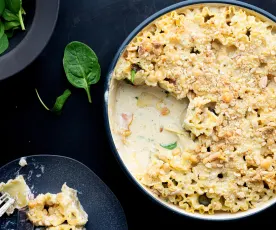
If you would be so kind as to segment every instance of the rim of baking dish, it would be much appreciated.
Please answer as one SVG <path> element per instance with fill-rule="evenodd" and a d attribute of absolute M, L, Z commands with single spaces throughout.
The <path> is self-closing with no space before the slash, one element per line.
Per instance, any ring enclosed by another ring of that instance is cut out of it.
<path fill-rule="evenodd" d="M 190 6 L 204 4 L 232 5 L 244 8 L 257 13 L 267 18 L 276 23 L 276 17 L 270 13 L 260 8 L 250 4 L 239 1 L 231 0 L 189 0 L 174 4 L 163 9 L 157 12 L 145 20 L 134 29 L 128 36 L 122 44 L 118 50 L 109 68 L 107 76 L 105 80 L 104 91 L 104 112 L 105 126 L 109 142 L 113 153 L 117 161 L 124 172 L 131 181 L 131 182 L 135 184 L 138 189 L 151 200 L 155 203 L 179 215 L 196 219 L 216 221 L 236 220 L 242 218 L 248 217 L 254 214 L 259 213 L 267 209 L 276 203 L 276 198 L 273 198 L 261 206 L 245 211 L 241 211 L 237 213 L 216 213 L 213 215 L 208 214 L 192 213 L 186 211 L 176 206 L 167 203 L 159 198 L 155 196 L 136 179 L 129 170 L 120 155 L 116 147 L 112 134 L 111 126 L 109 120 L 109 114 L 108 110 L 109 106 L 109 91 L 113 72 L 120 57 L 125 48 L 133 39 L 138 33 L 155 20 L 167 13 L 171 11 Z"/>

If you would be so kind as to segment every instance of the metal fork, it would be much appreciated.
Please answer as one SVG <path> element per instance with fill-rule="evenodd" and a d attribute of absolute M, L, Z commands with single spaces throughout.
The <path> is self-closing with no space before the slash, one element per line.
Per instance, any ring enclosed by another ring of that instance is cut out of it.
<path fill-rule="evenodd" d="M 13 198 L 11 198 L 9 194 L 5 193 L 0 197 L 0 217 L 4 215 L 4 214 L 8 209 L 15 201 Z"/>

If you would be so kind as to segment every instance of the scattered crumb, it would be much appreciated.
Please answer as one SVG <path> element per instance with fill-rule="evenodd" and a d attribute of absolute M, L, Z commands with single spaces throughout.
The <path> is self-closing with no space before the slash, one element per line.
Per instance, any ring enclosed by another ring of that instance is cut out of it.
<path fill-rule="evenodd" d="M 20 162 L 19 160 L 19 165 L 22 167 L 29 165 L 28 164 L 25 157 L 21 157 Z"/>

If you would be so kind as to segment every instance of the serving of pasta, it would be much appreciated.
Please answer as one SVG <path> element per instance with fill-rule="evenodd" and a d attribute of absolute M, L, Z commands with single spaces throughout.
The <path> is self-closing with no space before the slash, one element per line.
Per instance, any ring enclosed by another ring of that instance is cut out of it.
<path fill-rule="evenodd" d="M 132 156 L 131 161 L 135 158 L 139 160 L 139 154 L 143 151 L 147 153 L 147 159 L 140 159 L 141 169 L 134 172 L 136 178 L 157 197 L 186 211 L 210 214 L 221 212 L 235 213 L 255 208 L 275 197 L 276 191 L 276 25 L 272 22 L 259 17 L 248 10 L 235 6 L 209 6 L 185 8 L 170 12 L 157 19 L 139 33 L 125 49 L 118 62 L 111 78 L 129 93 L 137 92 L 137 88 L 142 88 L 143 92 L 133 96 L 128 107 L 116 112 L 118 124 L 114 126 L 114 135 L 120 135 L 120 146 L 128 150 L 127 157 Z M 141 135 L 150 127 L 143 123 L 147 119 L 137 119 L 146 109 L 157 116 L 151 119 L 154 132 L 152 139 Z M 138 139 L 147 142 L 150 147 L 139 150 L 135 149 L 135 143 Z M 160 92 L 146 94 L 147 90 L 159 90 Z M 123 103 L 119 97 L 116 109 Z M 164 135 L 163 140 L 157 139 L 158 135 Z M 156 128 L 154 120 L 159 119 Z M 135 114 L 134 109 L 141 111 Z M 133 105 L 133 111 L 129 110 Z"/>

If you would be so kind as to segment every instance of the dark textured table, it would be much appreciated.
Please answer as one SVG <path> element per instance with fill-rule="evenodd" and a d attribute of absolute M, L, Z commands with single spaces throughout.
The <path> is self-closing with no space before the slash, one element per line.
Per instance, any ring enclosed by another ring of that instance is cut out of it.
<path fill-rule="evenodd" d="M 25 155 L 42 154 L 52 154 L 72 157 L 86 164 L 109 186 L 118 198 L 124 208 L 130 229 L 179 229 L 196 228 L 202 226 L 206 228 L 213 227 L 229 227 L 259 225 L 273 225 L 275 216 L 276 206 L 253 217 L 232 222 L 205 222 L 176 215 L 154 203 L 141 193 L 136 188 L 123 173 L 110 150 L 105 133 L 103 115 L 103 85 L 108 66 L 120 45 L 129 33 L 141 22 L 150 15 L 164 7 L 179 1 L 177 0 L 61 0 L 59 19 L 54 33 L 48 45 L 38 59 L 20 74 L 0 83 L 0 128 L 1 132 L 0 147 L 1 154 L 0 166 L 14 159 Z M 102 78 L 100 83 L 91 87 L 93 104 L 89 104 L 84 90 L 74 89 L 67 82 L 62 65 L 64 47 L 72 40 L 78 40 L 89 44 L 97 53 L 102 69 Z M 34 89 L 38 88 L 41 96 L 46 104 L 52 106 L 57 96 L 69 87 L 72 91 L 72 95 L 65 106 L 62 115 L 58 117 L 48 112 L 42 107 L 37 98 Z M 246 2 L 256 5 L 276 15 L 276 0 L 247 0 Z"/>

